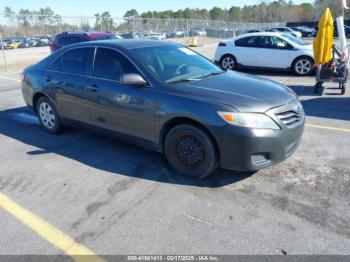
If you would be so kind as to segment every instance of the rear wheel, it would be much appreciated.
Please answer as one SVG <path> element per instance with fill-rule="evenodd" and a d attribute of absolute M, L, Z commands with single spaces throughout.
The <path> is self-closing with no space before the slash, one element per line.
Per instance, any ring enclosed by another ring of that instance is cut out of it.
<path fill-rule="evenodd" d="M 346 86 L 343 82 L 343 84 L 341 84 L 341 95 L 344 95 L 346 90 Z"/>
<path fill-rule="evenodd" d="M 226 55 L 221 59 L 220 64 L 222 68 L 222 69 L 227 70 L 234 70 L 237 66 L 237 62 L 235 58 L 231 55 Z"/>
<path fill-rule="evenodd" d="M 312 74 L 313 70 L 314 61 L 311 58 L 307 57 L 298 57 L 294 62 L 292 66 L 292 69 L 295 74 L 299 76 L 306 76 Z"/>
<path fill-rule="evenodd" d="M 36 110 L 41 126 L 48 132 L 52 134 L 55 134 L 61 131 L 62 125 L 57 112 L 52 102 L 46 97 L 40 97 L 36 104 Z"/>
<path fill-rule="evenodd" d="M 203 178 L 213 173 L 218 168 L 218 156 L 214 144 L 206 132 L 196 126 L 185 124 L 181 124 L 170 130 L 166 137 L 164 145 L 164 152 L 167 159 L 172 168 L 179 174 L 193 178 Z"/>

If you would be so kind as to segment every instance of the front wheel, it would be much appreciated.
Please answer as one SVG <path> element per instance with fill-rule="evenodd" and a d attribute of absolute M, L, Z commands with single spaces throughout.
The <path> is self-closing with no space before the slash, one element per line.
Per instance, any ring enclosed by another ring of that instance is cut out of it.
<path fill-rule="evenodd" d="M 237 62 L 235 58 L 231 55 L 226 55 L 221 59 L 220 64 L 222 68 L 222 69 L 227 70 L 234 70 L 237 66 Z"/>
<path fill-rule="evenodd" d="M 36 104 L 36 112 L 38 116 L 41 126 L 48 132 L 52 134 L 55 134 L 61 131 L 62 125 L 57 112 L 52 102 L 46 97 L 40 97 Z"/>
<path fill-rule="evenodd" d="M 174 170 L 180 174 L 192 178 L 203 178 L 213 173 L 218 168 L 218 156 L 213 142 L 206 132 L 195 126 L 187 124 L 181 124 L 170 130 L 166 137 L 164 145 L 164 153 L 169 163 Z"/>
<path fill-rule="evenodd" d="M 295 74 L 299 76 L 304 76 L 311 75 L 313 71 L 313 68 L 314 62 L 311 58 L 307 57 L 299 57 L 293 64 L 292 69 Z"/>

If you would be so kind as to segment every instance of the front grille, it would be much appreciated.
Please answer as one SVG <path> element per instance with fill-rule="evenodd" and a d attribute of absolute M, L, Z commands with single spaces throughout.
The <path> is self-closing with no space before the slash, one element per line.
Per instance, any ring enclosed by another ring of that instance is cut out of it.
<path fill-rule="evenodd" d="M 289 127 L 295 126 L 297 124 L 301 121 L 302 117 L 300 113 L 291 110 L 289 111 L 288 111 L 276 114 L 277 118 L 285 125 Z"/>
<path fill-rule="evenodd" d="M 281 107 L 275 110 L 274 113 L 278 120 L 287 127 L 292 128 L 302 123 L 304 119 L 304 111 L 301 104 L 298 102 L 294 102 L 287 105 Z"/>

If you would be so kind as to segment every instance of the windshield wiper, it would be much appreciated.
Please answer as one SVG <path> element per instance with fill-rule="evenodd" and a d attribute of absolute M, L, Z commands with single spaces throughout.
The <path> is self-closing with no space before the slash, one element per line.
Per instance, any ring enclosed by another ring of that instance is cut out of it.
<path fill-rule="evenodd" d="M 218 72 L 214 72 L 203 76 L 201 76 L 195 79 L 197 79 L 197 80 L 206 78 L 212 76 L 218 75 L 223 73 L 226 71 L 222 71 Z"/>
<path fill-rule="evenodd" d="M 187 78 L 182 78 L 184 79 L 174 80 L 176 81 L 172 81 L 166 82 L 170 84 L 182 83 L 187 82 L 197 81 L 200 79 L 195 78 L 197 79 Z"/>

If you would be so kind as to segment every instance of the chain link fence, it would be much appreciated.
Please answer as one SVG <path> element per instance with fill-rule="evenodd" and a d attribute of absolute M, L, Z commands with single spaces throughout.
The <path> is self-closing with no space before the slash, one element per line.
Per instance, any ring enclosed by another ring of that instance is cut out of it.
<path fill-rule="evenodd" d="M 213 20 L 173 19 L 137 18 L 126 19 L 111 17 L 70 17 L 66 16 L 20 15 L 12 15 L 0 13 L 0 32 L 4 38 L 28 38 L 40 36 L 52 36 L 65 31 L 85 31 L 98 30 L 115 32 L 126 38 L 152 38 L 156 39 L 171 38 L 182 38 L 192 36 L 219 38 L 229 38 L 249 29 L 261 29 L 279 26 L 285 26 L 287 23 L 261 23 L 239 22 L 233 22 Z"/>

